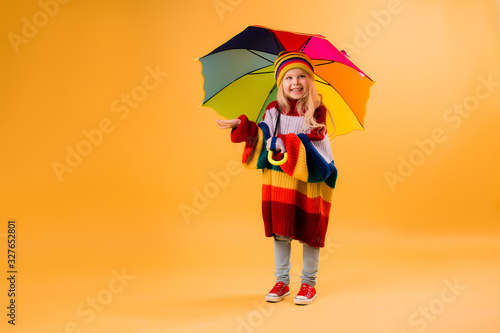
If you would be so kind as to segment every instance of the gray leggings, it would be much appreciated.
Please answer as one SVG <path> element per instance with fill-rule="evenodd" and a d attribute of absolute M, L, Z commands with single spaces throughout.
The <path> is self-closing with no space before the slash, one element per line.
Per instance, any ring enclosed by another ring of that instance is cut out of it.
<path fill-rule="evenodd" d="M 275 269 L 276 282 L 282 282 L 288 285 L 290 284 L 291 252 L 291 244 L 292 238 L 274 234 L 274 241 Z M 305 243 L 301 242 L 303 245 L 303 268 L 301 278 L 302 279 L 301 283 L 306 283 L 313 287 L 316 285 L 316 277 L 318 270 L 320 252 L 320 248 L 314 248 Z"/>

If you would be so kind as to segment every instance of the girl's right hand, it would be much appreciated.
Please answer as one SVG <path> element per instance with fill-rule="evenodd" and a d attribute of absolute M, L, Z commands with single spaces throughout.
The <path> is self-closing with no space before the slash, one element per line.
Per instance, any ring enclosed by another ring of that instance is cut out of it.
<path fill-rule="evenodd" d="M 218 124 L 221 129 L 230 129 L 238 127 L 241 122 L 241 120 L 239 119 L 232 119 L 230 120 L 216 120 Z"/>

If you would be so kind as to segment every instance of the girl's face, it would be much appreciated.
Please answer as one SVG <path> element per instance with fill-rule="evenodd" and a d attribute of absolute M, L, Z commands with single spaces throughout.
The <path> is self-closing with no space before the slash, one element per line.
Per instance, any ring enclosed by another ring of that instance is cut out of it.
<path fill-rule="evenodd" d="M 310 81 L 307 76 L 307 73 L 302 69 L 298 68 L 294 68 L 286 72 L 283 78 L 282 83 L 284 92 L 287 97 L 297 100 L 301 98 L 305 95 L 309 88 Z"/>

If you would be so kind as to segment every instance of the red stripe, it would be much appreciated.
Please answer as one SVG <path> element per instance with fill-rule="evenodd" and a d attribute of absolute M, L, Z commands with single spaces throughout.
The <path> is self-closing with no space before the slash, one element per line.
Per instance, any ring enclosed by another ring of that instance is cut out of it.
<path fill-rule="evenodd" d="M 258 136 L 258 128 L 256 124 L 248 119 L 246 115 L 241 115 L 238 119 L 242 120 L 239 126 L 231 130 L 231 138 L 232 142 L 236 143 L 245 142 L 245 147 L 242 158 L 242 162 L 246 163 L 251 153 L 254 148 L 255 141 Z"/>
<path fill-rule="evenodd" d="M 263 185 L 262 194 L 262 201 L 274 202 L 297 206 L 299 208 L 310 214 L 320 214 L 325 217 L 328 217 L 330 212 L 331 204 L 319 196 L 315 198 L 310 198 L 296 190 L 286 189 L 277 187 L 270 185 Z"/>
<path fill-rule="evenodd" d="M 284 143 L 288 156 L 288 161 L 281 166 L 282 170 L 290 176 L 293 176 L 295 168 L 297 164 L 299 158 L 301 143 L 299 137 L 294 134 L 281 135 L 281 134 L 277 136 L 280 137 Z"/>
<path fill-rule="evenodd" d="M 270 237 L 274 234 L 278 234 L 302 241 L 313 247 L 323 247 L 329 220 L 329 216 L 322 216 L 319 214 L 312 214 L 305 211 L 294 205 L 275 202 L 264 201 L 262 204 L 262 209 L 266 236 Z"/>

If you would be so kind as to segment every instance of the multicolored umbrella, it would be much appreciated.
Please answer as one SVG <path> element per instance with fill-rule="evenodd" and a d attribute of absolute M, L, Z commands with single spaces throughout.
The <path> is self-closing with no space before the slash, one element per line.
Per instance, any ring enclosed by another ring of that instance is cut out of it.
<path fill-rule="evenodd" d="M 211 107 L 222 116 L 228 119 L 236 118 L 243 114 L 247 115 L 249 119 L 257 122 L 262 119 L 266 106 L 276 98 L 277 89 L 274 77 L 274 62 L 281 51 L 293 51 L 300 50 L 308 55 L 315 66 L 315 81 L 318 91 L 323 97 L 323 102 L 331 112 L 335 126 L 335 131 L 329 119 L 327 123 L 331 137 L 348 133 L 353 130 L 364 130 L 364 119 L 370 89 L 374 82 L 348 59 L 347 55 L 336 48 L 322 35 L 296 33 L 271 29 L 261 26 L 248 26 L 246 29 L 208 54 L 197 60 L 201 61 L 205 95 L 203 106 Z"/>

